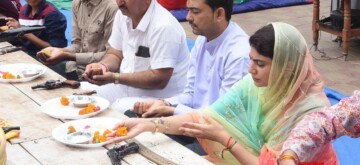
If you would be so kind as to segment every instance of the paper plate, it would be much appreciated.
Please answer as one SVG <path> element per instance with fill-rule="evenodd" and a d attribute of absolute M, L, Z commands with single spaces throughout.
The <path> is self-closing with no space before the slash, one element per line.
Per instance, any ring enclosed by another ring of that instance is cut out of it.
<path fill-rule="evenodd" d="M 42 75 L 46 72 L 46 67 L 41 65 L 31 64 L 19 63 L 17 64 L 10 64 L 0 65 L 0 82 L 5 83 L 10 83 L 27 82 L 33 80 Z M 2 76 L 4 72 L 9 72 L 15 76 L 19 76 L 21 78 L 11 79 L 3 79 Z"/>
<path fill-rule="evenodd" d="M 101 132 L 102 132 L 107 129 L 112 130 L 112 129 L 115 125 L 116 124 L 122 120 L 115 118 L 87 118 L 89 119 L 84 119 L 76 120 L 64 123 L 60 125 L 53 129 L 52 134 L 53 138 L 58 141 L 62 143 L 70 146 L 87 148 L 91 148 L 100 147 L 109 143 L 108 141 L 100 143 L 83 144 L 79 144 L 71 143 L 67 141 L 66 140 L 67 135 L 69 126 L 73 126 L 77 131 L 81 131 L 83 129 L 87 126 L 90 126 L 90 130 L 91 128 L 93 132 L 97 130 Z"/>
<path fill-rule="evenodd" d="M 61 97 L 56 98 L 49 100 L 42 104 L 40 108 L 42 112 L 46 113 L 47 114 L 52 117 L 59 119 L 81 119 L 86 118 L 97 115 L 98 114 L 107 109 L 108 109 L 109 105 L 109 101 L 101 97 L 97 96 L 90 96 L 93 100 L 92 104 L 93 104 L 100 107 L 99 111 L 87 114 L 81 115 L 78 114 L 81 109 L 84 109 L 74 106 L 74 105 L 72 101 L 75 96 L 71 95 L 72 96 L 67 96 L 65 97 L 69 98 L 70 104 L 67 106 L 62 105 L 60 101 Z"/>

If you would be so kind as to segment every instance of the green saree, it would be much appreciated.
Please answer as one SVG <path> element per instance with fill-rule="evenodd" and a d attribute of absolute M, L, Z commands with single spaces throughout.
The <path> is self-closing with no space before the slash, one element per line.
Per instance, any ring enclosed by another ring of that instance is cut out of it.
<path fill-rule="evenodd" d="M 285 141 L 291 130 L 306 114 L 316 111 L 325 106 L 329 106 L 329 102 L 326 97 L 323 89 L 324 84 L 315 68 L 304 39 L 298 30 L 292 26 L 284 23 L 272 23 L 275 31 L 275 40 L 274 55 L 268 83 L 267 87 L 256 87 L 250 74 L 246 76 L 232 87 L 232 89 L 210 106 L 202 109 L 192 115 L 194 122 L 204 123 L 203 115 L 209 116 L 223 125 L 223 126 L 241 146 L 254 155 L 259 157 L 262 146 L 266 146 L 275 156 L 281 149 L 283 142 Z M 219 158 L 219 154 L 224 147 L 220 144 L 209 140 L 199 139 L 202 146 L 212 159 L 216 160 L 218 164 L 240 164 L 229 152 L 225 153 L 224 159 Z M 330 149 L 324 153 L 332 155 L 334 152 L 331 145 Z"/>

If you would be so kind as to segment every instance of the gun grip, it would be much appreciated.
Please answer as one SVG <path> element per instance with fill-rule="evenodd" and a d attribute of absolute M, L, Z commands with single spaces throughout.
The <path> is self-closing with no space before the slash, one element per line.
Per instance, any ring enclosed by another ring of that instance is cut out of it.
<path fill-rule="evenodd" d="M 62 84 L 70 87 L 74 89 L 81 87 L 80 86 L 80 82 L 72 80 L 66 80 L 62 82 Z"/>

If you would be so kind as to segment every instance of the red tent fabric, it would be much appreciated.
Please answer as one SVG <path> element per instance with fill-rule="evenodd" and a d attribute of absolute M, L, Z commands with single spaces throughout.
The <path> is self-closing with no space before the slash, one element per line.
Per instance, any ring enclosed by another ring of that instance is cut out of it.
<path fill-rule="evenodd" d="M 185 8 L 186 6 L 186 4 L 187 0 L 157 0 L 158 2 L 159 3 L 165 8 L 168 10 L 171 10 Z"/>

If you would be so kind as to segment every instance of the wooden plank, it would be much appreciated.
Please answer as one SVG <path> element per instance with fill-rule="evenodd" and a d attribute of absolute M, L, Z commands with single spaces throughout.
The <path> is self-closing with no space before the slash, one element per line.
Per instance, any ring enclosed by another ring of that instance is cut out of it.
<path fill-rule="evenodd" d="M 136 164 L 147 165 L 155 165 L 157 164 L 148 159 L 142 156 L 142 155 L 138 153 L 135 153 L 127 155 L 122 159 L 121 163 L 127 162 L 126 163 L 131 164 L 138 165 Z M 120 142 L 122 143 L 112 144 L 106 145 L 106 149 L 107 147 L 108 149 L 112 148 L 116 145 L 123 145 L 127 143 L 125 142 Z"/>
<path fill-rule="evenodd" d="M 7 46 L 11 46 L 11 44 L 7 42 L 0 42 L 0 47 Z"/>
<path fill-rule="evenodd" d="M 157 164 L 155 163 L 141 155 L 140 153 L 133 153 L 135 154 L 126 155 L 128 156 L 124 157 L 122 163 L 125 162 L 126 162 L 129 164 L 138 165 L 136 164 L 147 165 L 153 165 Z M 99 114 L 97 117 L 112 117 L 120 119 L 127 119 L 128 117 L 116 111 L 109 108 L 109 109 Z M 108 144 L 110 145 L 106 145 L 106 148 L 110 149 L 111 148 L 115 145 L 113 144 Z M 122 144 L 126 144 L 126 142 L 121 142 L 120 145 Z"/>
<path fill-rule="evenodd" d="M 16 110 L 6 111 L 4 116 L 6 116 L 13 121 L 19 121 L 21 127 L 23 124 L 25 128 L 22 127 L 22 133 L 25 137 L 22 134 L 18 141 L 14 140 L 19 143 L 39 161 L 43 164 L 110 164 L 110 160 L 106 154 L 106 149 L 102 147 L 89 149 L 69 147 L 58 142 L 51 138 L 51 130 L 59 124 L 61 124 L 60 120 L 53 119 L 38 111 L 39 107 L 35 104 L 40 104 L 49 99 L 71 94 L 79 91 L 65 88 L 53 90 L 42 90 L 32 91 L 30 87 L 39 83 L 42 83 L 50 79 L 55 79 L 65 80 L 61 76 L 50 70 L 48 70 L 44 75 L 33 81 L 25 83 L 9 84 L 4 84 L 0 85 L 8 89 L 3 93 L 6 93 L 11 96 L 3 99 L 11 104 L 0 107 L 2 109 L 14 109 Z M 122 163 L 137 164 L 156 164 L 144 157 L 146 157 L 160 164 L 211 164 L 211 163 L 162 134 L 153 135 L 150 133 L 144 133 L 133 139 L 141 146 L 140 153 L 143 155 L 137 154 L 133 154 L 129 155 L 123 159 Z M 0 57 L 0 61 L 7 63 L 19 63 L 18 59 L 22 59 L 23 63 L 41 64 L 27 55 L 23 51 L 19 51 Z M 122 119 L 128 118 L 124 115 L 112 110 L 108 110 L 97 116 L 100 117 L 114 117 Z M 31 128 L 31 132 L 23 132 L 23 129 L 28 130 L 27 126 Z M 29 115 L 24 118 L 24 114 Z M 12 103 L 14 99 L 16 103 Z M 37 135 L 40 133 L 42 136 Z"/>
<path fill-rule="evenodd" d="M 31 87 L 32 86 L 42 83 L 46 82 L 48 80 L 61 80 L 61 81 L 65 80 L 65 78 L 48 68 L 47 67 L 47 71 L 42 75 L 36 79 L 29 82 L 23 83 L 14 83 L 13 85 L 21 91 L 26 95 L 32 98 L 36 103 L 40 104 L 45 102 L 46 100 L 54 98 L 73 94 L 74 92 L 78 92 L 81 91 L 80 89 L 62 88 L 50 90 L 46 90 L 40 89 L 36 90 L 32 90 Z M 11 64 L 14 63 L 27 63 L 31 64 L 44 65 L 39 62 L 22 51 L 18 51 L 11 53 L 1 56 L 0 57 L 0 61 L 4 60 L 3 63 Z M 21 59 L 21 61 L 18 60 Z"/>
<path fill-rule="evenodd" d="M 161 133 L 152 134 L 151 132 L 145 132 L 132 139 L 127 141 L 128 142 L 135 141 L 140 147 L 140 154 L 153 162 L 166 165 L 173 164 L 189 164 L 206 165 L 213 164 L 202 157 L 178 143 L 174 141 L 167 136 Z M 128 117 L 114 110 L 110 110 L 101 114 L 101 116 L 106 116 L 110 117 L 110 116 L 122 119 L 126 119 Z"/>
<path fill-rule="evenodd" d="M 13 144 L 7 143 L 6 147 L 7 157 L 7 164 L 16 165 L 25 165 L 23 164 L 30 165 L 40 165 L 41 163 L 39 162 L 21 146 L 18 144 Z"/>
<path fill-rule="evenodd" d="M 0 83 L 0 89 L 2 89 L 2 95 L 0 95 L 0 99 L 2 103 L 0 105 L 0 114 L 1 118 L 11 122 L 15 126 L 20 126 L 21 132 L 19 138 L 15 138 L 10 141 L 13 143 L 20 143 L 26 141 L 30 141 L 36 139 L 45 138 L 51 136 L 51 132 L 53 128 L 62 123 L 61 121 L 51 118 L 43 113 L 39 110 L 39 106 L 36 104 L 29 98 L 24 95 L 10 84 L 4 84 Z"/>
<path fill-rule="evenodd" d="M 78 148 L 67 146 L 59 142 L 52 138 L 43 138 L 45 139 L 34 140 L 36 141 L 26 142 L 22 143 L 22 146 L 34 156 L 38 160 L 43 164 L 59 165 L 70 164 L 112 164 L 106 153 L 106 149 L 102 147 L 94 148 Z"/>
<path fill-rule="evenodd" d="M 145 132 L 135 137 L 133 140 L 140 145 L 140 154 L 156 163 L 161 164 L 167 165 L 172 164 L 186 164 L 207 165 L 212 164 L 212 163 L 190 150 L 178 143 L 174 141 L 167 136 L 161 133 L 154 134 L 150 132 Z"/>

